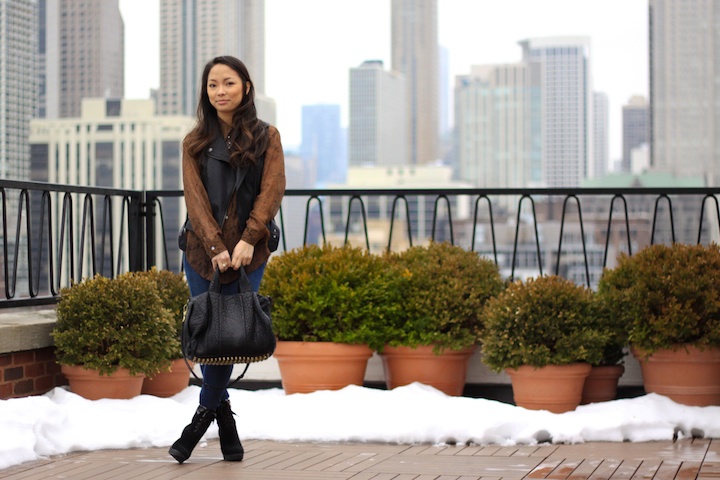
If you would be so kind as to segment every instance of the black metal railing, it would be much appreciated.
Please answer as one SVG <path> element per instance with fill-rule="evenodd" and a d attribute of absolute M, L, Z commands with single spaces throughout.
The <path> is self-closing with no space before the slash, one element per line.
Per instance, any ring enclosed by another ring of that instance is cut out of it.
<path fill-rule="evenodd" d="M 720 238 L 719 188 L 465 189 L 288 189 L 278 219 L 282 232 L 280 252 L 308 243 L 354 243 L 375 252 L 404 248 L 431 240 L 451 242 L 492 258 L 508 277 L 551 273 L 569 276 L 592 287 L 601 271 L 622 252 L 630 254 L 648 244 L 677 242 L 706 243 Z M 1 180 L 3 250 L 1 277 L 5 295 L 0 300 L 0 308 L 55 303 L 62 287 L 97 274 L 111 276 L 130 270 L 140 270 L 155 267 L 181 271 L 181 254 L 177 246 L 177 234 L 184 217 L 183 191 L 175 190 L 142 191 Z"/>

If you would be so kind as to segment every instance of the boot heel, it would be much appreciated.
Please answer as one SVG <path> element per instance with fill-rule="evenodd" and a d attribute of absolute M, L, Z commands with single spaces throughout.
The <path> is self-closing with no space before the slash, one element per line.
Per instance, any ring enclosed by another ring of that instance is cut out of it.
<path fill-rule="evenodd" d="M 219 437 L 224 460 L 229 461 L 242 461 L 244 457 L 244 449 L 238 436 L 236 425 L 231 408 L 230 404 L 228 400 L 223 400 L 217 410 L 217 418 Z"/>
<path fill-rule="evenodd" d="M 177 461 L 181 464 L 189 458 L 194 448 L 205 433 L 215 418 L 215 412 L 209 410 L 203 406 L 199 406 L 194 415 L 191 423 L 186 426 L 183 431 L 180 438 L 171 446 L 168 452 Z"/>

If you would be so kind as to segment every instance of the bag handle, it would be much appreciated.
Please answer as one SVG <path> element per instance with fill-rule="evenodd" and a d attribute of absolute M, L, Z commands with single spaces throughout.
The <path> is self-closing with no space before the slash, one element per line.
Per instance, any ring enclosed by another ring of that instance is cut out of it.
<path fill-rule="evenodd" d="M 253 292 L 249 279 L 246 272 L 245 267 L 240 267 L 240 274 L 238 284 L 238 292 L 243 293 Z M 221 293 L 220 270 L 216 266 L 213 277 L 208 290 L 217 293 Z"/>

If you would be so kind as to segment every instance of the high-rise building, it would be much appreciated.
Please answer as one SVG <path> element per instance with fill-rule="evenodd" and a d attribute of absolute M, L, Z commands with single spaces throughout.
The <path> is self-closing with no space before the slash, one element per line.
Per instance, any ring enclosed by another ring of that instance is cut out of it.
<path fill-rule="evenodd" d="M 609 129 L 608 125 L 609 119 L 609 109 L 608 96 L 603 92 L 594 92 L 593 97 L 593 127 L 592 144 L 594 149 L 593 160 L 593 168 L 589 173 L 588 178 L 601 178 L 605 176 L 608 170 L 609 164 Z"/>
<path fill-rule="evenodd" d="M 0 91 L 0 128 L 0 179 L 29 180 L 29 147 L 27 141 L 29 133 L 29 121 L 34 115 L 37 105 L 38 78 L 37 59 L 37 36 L 27 34 L 38 30 L 38 21 L 37 0 L 17 0 L 13 1 L 0 1 L 0 83 L 2 87 Z"/>
<path fill-rule="evenodd" d="M 532 182 L 530 118 L 528 114 L 529 106 L 529 93 L 528 70 L 525 64 L 518 64 L 473 66 L 470 75 L 457 77 L 454 93 L 455 101 L 455 140 L 457 165 L 456 174 L 459 179 L 480 188 L 519 188 L 529 186 Z"/>
<path fill-rule="evenodd" d="M 181 173 L 182 140 L 192 126 L 193 118 L 186 116 L 155 116 L 153 100 L 132 100 L 97 98 L 88 98 L 81 101 L 81 115 L 76 118 L 48 119 L 35 119 L 30 122 L 31 133 L 29 139 L 33 175 L 32 180 L 63 184 L 97 186 L 138 190 L 178 190 L 182 188 Z M 162 206 L 164 231 L 165 238 L 174 238 L 185 216 L 184 203 L 179 199 L 166 199 Z M 180 256 L 169 258 L 169 269 L 180 271 Z M 115 205 L 113 215 L 116 223 L 121 221 L 122 205 Z M 75 205 L 75 221 L 80 222 L 82 205 Z M 54 200 L 55 209 L 59 209 L 63 202 Z M 59 210 L 52 214 L 59 219 Z M 119 231 L 120 223 L 112 226 Z M 158 243 L 158 256 L 162 246 Z"/>
<path fill-rule="evenodd" d="M 227 54 L 239 57 L 247 67 L 255 87 L 256 101 L 262 103 L 265 86 L 264 0 L 160 0 L 160 88 L 157 95 L 159 114 L 195 115 L 199 83 L 204 65 L 215 56 Z M 268 113 L 262 116 L 267 120 L 275 115 Z"/>
<path fill-rule="evenodd" d="M 625 173 L 631 173 L 632 155 L 633 150 L 649 143 L 649 110 L 646 98 L 642 96 L 633 96 L 622 108 L 622 140 L 623 154 L 621 166 L 621 171 Z"/>
<path fill-rule="evenodd" d="M 316 167 L 316 183 L 321 186 L 330 183 L 344 183 L 347 175 L 347 145 L 341 124 L 341 116 L 340 105 L 333 105 L 320 104 L 302 106 L 302 142 L 300 152 L 302 158 L 306 161 L 312 161 Z"/>
<path fill-rule="evenodd" d="M 542 91 L 539 108 L 542 127 L 542 162 L 543 182 L 546 187 L 578 187 L 583 179 L 587 178 L 594 169 L 592 141 L 593 107 L 590 60 L 590 40 L 586 37 L 550 37 L 525 40 L 519 43 L 523 49 L 523 60 L 530 69 L 530 87 Z"/>
<path fill-rule="evenodd" d="M 708 0 L 650 0 L 649 18 L 651 151 L 650 158 L 652 168 L 657 171 L 669 172 L 678 175 L 704 176 L 708 186 L 720 186 L 720 145 L 717 141 L 720 136 L 720 63 L 716 54 L 720 49 L 720 12 L 717 2 Z"/>
<path fill-rule="evenodd" d="M 120 98 L 124 97 L 124 26 L 117 0 L 39 0 L 40 37 L 40 47 L 35 51 L 39 53 L 40 73 L 40 98 L 43 103 L 38 108 L 38 116 L 52 118 L 79 117 L 82 99 L 91 97 Z"/>
<path fill-rule="evenodd" d="M 405 80 L 396 72 L 384 70 L 382 61 L 366 61 L 358 67 L 350 69 L 349 94 L 349 141 L 348 154 L 350 166 L 371 166 L 404 165 L 406 157 L 405 127 L 406 123 L 404 106 L 405 92 Z"/>
<path fill-rule="evenodd" d="M 391 65 L 393 70 L 400 72 L 406 77 L 406 102 L 405 106 L 407 122 L 407 148 L 408 162 L 416 166 L 435 162 L 439 155 L 439 88 L 437 6 L 437 0 L 391 0 Z"/>
<path fill-rule="evenodd" d="M 449 51 L 447 47 L 439 47 L 439 80 L 438 84 L 439 92 L 439 108 L 438 112 L 439 118 L 439 131 L 441 139 L 450 132 L 449 103 L 449 93 L 450 89 L 449 80 Z"/>
<path fill-rule="evenodd" d="M 714 2 L 699 0 L 681 1 L 669 0 L 650 0 L 650 105 L 651 127 L 651 164 L 654 170 L 666 171 L 679 175 L 702 175 L 710 185 L 716 185 L 719 180 L 719 153 L 714 140 L 720 124 L 719 110 L 714 103 L 720 91 L 717 85 L 719 65 L 714 54 L 720 43 L 715 26 L 716 16 Z"/>

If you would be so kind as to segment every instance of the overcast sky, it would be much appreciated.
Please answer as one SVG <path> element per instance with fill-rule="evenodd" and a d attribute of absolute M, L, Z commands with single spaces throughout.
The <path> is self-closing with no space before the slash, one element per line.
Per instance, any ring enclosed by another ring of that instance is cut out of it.
<path fill-rule="evenodd" d="M 621 108 L 633 94 L 648 94 L 648 0 L 438 0 L 439 44 L 449 50 L 449 86 L 453 85 L 455 75 L 468 74 L 472 65 L 517 62 L 522 54 L 517 41 L 529 38 L 563 35 L 589 36 L 591 40 L 591 65 L 594 90 L 605 92 L 610 100 L 610 160 L 621 157 Z M 276 100 L 278 113 L 277 123 L 287 148 L 300 144 L 301 105 L 320 103 L 341 104 L 345 126 L 347 122 L 348 85 L 349 69 L 369 59 L 380 59 L 390 68 L 390 0 L 266 0 L 266 94 Z M 126 50 L 125 88 L 126 98 L 148 98 L 150 89 L 159 87 L 159 0 L 118 0 L 125 24 Z"/>

